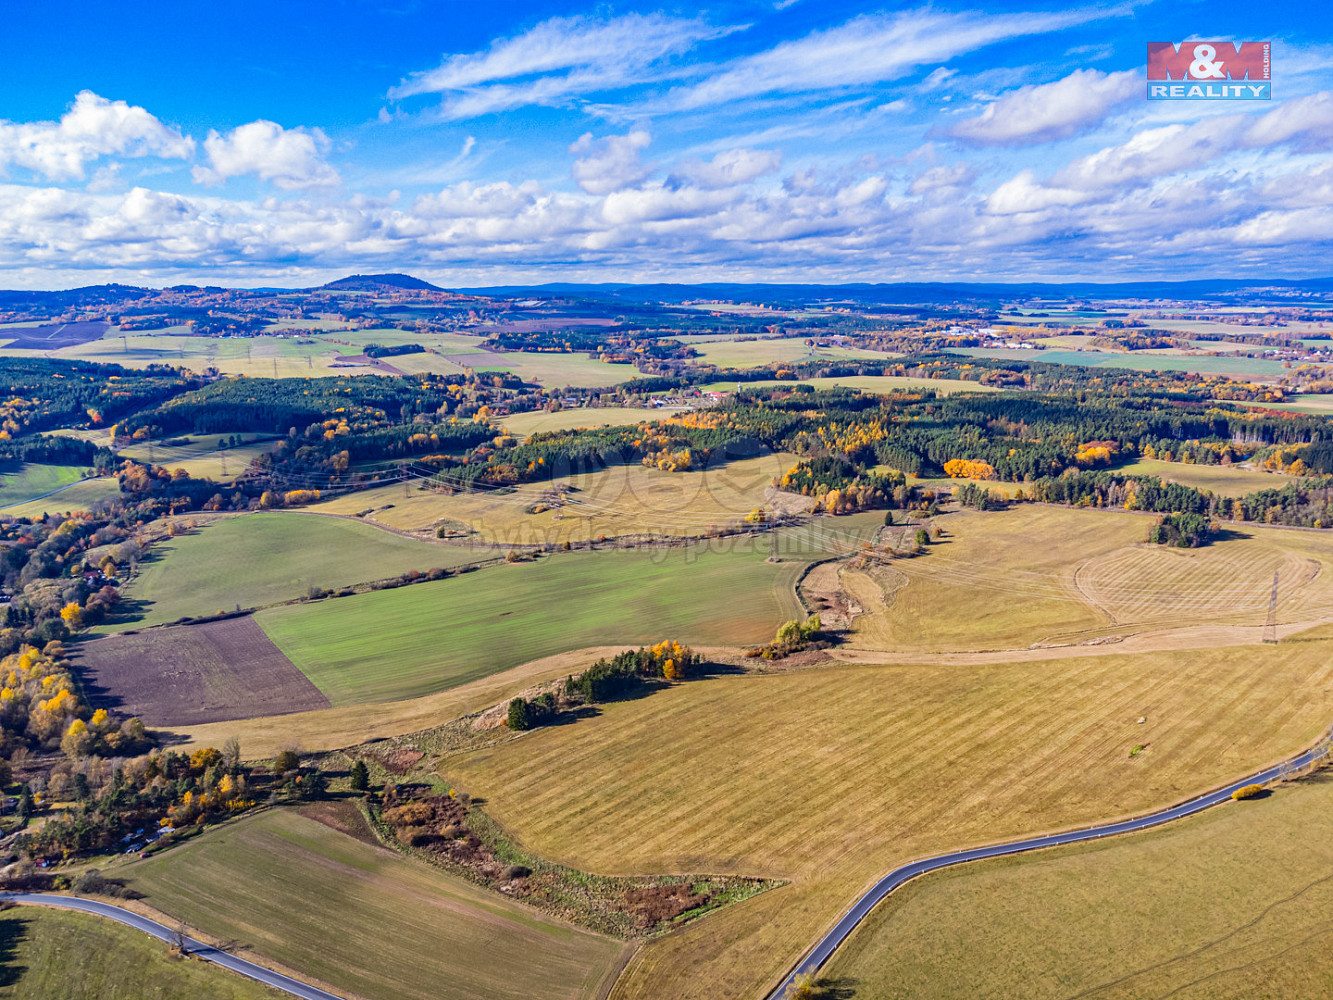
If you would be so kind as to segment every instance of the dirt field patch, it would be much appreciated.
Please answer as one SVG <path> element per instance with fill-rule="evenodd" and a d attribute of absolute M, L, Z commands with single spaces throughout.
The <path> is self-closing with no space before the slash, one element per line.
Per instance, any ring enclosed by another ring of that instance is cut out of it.
<path fill-rule="evenodd" d="M 75 653 L 92 703 L 142 718 L 150 726 L 190 725 L 288 713 L 328 707 L 327 698 L 280 652 L 249 616 L 199 625 L 150 630 L 107 637 L 82 644 Z"/>

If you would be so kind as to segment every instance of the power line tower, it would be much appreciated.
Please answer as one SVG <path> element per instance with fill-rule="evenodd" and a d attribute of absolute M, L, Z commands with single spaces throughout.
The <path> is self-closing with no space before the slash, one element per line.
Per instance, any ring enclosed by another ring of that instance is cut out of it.
<path fill-rule="evenodd" d="M 1273 580 L 1266 622 L 1263 637 L 1263 642 L 1277 644 L 1276 624 L 1276 608 L 1279 574 L 1275 571 Z"/>

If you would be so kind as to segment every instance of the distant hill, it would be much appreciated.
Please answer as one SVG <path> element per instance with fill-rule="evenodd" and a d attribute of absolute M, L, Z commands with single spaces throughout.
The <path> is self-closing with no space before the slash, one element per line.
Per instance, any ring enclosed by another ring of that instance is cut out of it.
<path fill-rule="evenodd" d="M 1298 281 L 1285 280 L 1221 279 L 1180 281 L 1135 281 L 1115 283 L 1070 282 L 1066 283 L 985 283 L 801 284 L 729 283 L 673 284 L 586 284 L 558 283 L 524 286 L 493 286 L 455 289 L 464 294 L 501 297 L 567 298 L 668 303 L 705 299 L 783 304 L 821 302 L 840 302 L 881 305 L 938 304 L 953 302 L 996 304 L 1007 301 L 1048 298 L 1125 299 L 1129 298 L 1288 302 L 1310 297 L 1317 300 L 1333 293 L 1333 278 Z"/>
<path fill-rule="evenodd" d="M 387 289 L 437 291 L 445 290 L 430 283 L 406 274 L 397 273 L 366 275 L 351 275 L 320 286 L 320 290 L 343 291 L 378 291 Z"/>

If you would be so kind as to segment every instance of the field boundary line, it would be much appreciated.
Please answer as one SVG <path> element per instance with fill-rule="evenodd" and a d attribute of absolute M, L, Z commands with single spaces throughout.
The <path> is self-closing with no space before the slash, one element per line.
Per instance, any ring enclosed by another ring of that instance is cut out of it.
<path fill-rule="evenodd" d="M 875 879 L 829 927 L 774 988 L 764 993 L 765 1000 L 785 1000 L 799 977 L 817 973 L 882 901 L 907 882 L 932 872 L 970 862 L 1036 851 L 1152 829 L 1198 813 L 1229 800 L 1232 792 L 1249 784 L 1267 784 L 1292 775 L 1296 771 L 1328 758 L 1330 729 L 1325 729 L 1317 740 L 1293 756 L 1281 758 L 1262 769 L 1226 783 L 1215 785 L 1196 795 L 1148 813 L 1132 814 L 1083 826 L 1070 827 L 1016 839 L 950 851 L 905 862 Z"/>
<path fill-rule="evenodd" d="M 184 943 L 186 954 L 214 964 L 245 977 L 304 1000 L 349 1000 L 355 994 L 336 994 L 235 955 L 185 934 Z M 176 942 L 177 932 L 155 920 L 125 908 L 95 900 L 49 893 L 28 893 L 0 892 L 0 899 L 22 905 L 43 906 L 93 914 L 140 931 L 169 944 Z"/>

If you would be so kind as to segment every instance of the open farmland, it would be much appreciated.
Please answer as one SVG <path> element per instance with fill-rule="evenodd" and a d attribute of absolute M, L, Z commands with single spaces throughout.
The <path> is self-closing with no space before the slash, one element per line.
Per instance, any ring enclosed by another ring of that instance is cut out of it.
<path fill-rule="evenodd" d="M 925 378 L 910 376 L 854 376 L 820 377 L 800 380 L 799 384 L 809 385 L 817 389 L 823 389 L 839 387 L 857 389 L 869 393 L 888 393 L 898 390 L 910 390 L 931 389 L 944 396 L 957 392 L 986 392 L 999 391 L 996 387 L 969 380 L 942 378 Z M 739 383 L 742 393 L 747 388 L 760 388 L 782 386 L 790 387 L 798 383 L 794 381 L 758 380 Z M 705 390 L 729 392 L 736 391 L 738 383 L 731 381 L 720 381 L 701 387 Z"/>
<path fill-rule="evenodd" d="M 9 508 L 28 503 L 68 487 L 82 479 L 85 470 L 79 467 L 30 463 L 24 463 L 17 468 L 0 474 L 0 508 Z"/>
<path fill-rule="evenodd" d="M 328 706 L 328 701 L 273 644 L 249 616 L 192 626 L 145 630 L 80 643 L 74 655 L 82 670 L 84 688 L 92 701 L 128 716 L 139 716 L 149 725 L 170 726 L 286 713 Z"/>
<path fill-rule="evenodd" d="M 4 507 L 4 514 L 14 517 L 38 517 L 44 512 L 86 510 L 101 501 L 117 498 L 121 495 L 118 481 L 113 475 L 77 480 L 48 495 Z"/>
<path fill-rule="evenodd" d="M 509 371 L 526 381 L 536 383 L 551 389 L 566 387 L 596 387 L 616 385 L 638 376 L 638 372 L 633 365 L 607 363 L 579 353 L 519 352 L 488 352 L 482 355 L 463 356 L 455 359 L 478 371 Z"/>
<path fill-rule="evenodd" d="M 534 562 L 503 565 L 447 580 L 262 611 L 254 617 L 274 642 L 335 705 L 409 698 L 441 690 L 545 656 L 589 645 L 652 643 L 669 636 L 693 644 L 736 644 L 766 640 L 781 621 L 797 614 L 791 587 L 801 563 L 768 564 L 766 539 L 649 550 L 576 551 L 551 555 Z"/>
<path fill-rule="evenodd" d="M 173 471 L 181 467 L 193 478 L 206 478 L 227 482 L 246 470 L 252 460 L 273 449 L 277 440 L 271 435 L 221 432 L 217 434 L 192 435 L 184 439 L 186 443 L 177 445 L 167 445 L 161 442 L 131 444 L 119 451 L 122 456 L 141 463 L 149 463 L 165 467 Z M 236 447 L 219 447 L 222 439 L 232 436 L 242 439 L 243 443 Z"/>
<path fill-rule="evenodd" d="M 856 998 L 907 996 L 924 1000 L 1061 1000 L 1073 996 L 1116 998 L 1162 997 L 1294 1000 L 1333 995 L 1333 954 L 1326 914 L 1333 903 L 1333 784 L 1323 777 L 1280 788 L 1267 800 L 1229 804 L 1158 830 L 1092 845 L 970 865 L 924 877 L 897 890 L 846 943 L 823 973 L 826 980 L 853 983 Z"/>
<path fill-rule="evenodd" d="M 503 417 L 500 421 L 506 430 L 515 435 L 523 437 L 537 432 L 636 424 L 641 422 L 663 419 L 677 411 L 636 407 L 579 407 L 561 410 L 551 413 L 543 410 L 519 413 Z"/>
<path fill-rule="evenodd" d="M 335 988 L 378 1000 L 583 1000 L 592 1000 L 617 968 L 623 944 L 553 920 L 528 908 L 378 846 L 357 812 L 350 818 L 360 840 L 290 811 L 265 813 L 216 830 L 156 858 L 134 863 L 120 872 L 149 904 L 209 934 L 309 975 Z"/>
<path fill-rule="evenodd" d="M 1216 355 L 1189 355 L 1140 352 L 1127 353 L 1123 352 L 1053 350 L 1040 351 L 1003 348 L 967 348 L 951 351 L 971 357 L 1021 360 L 1086 367 L 1105 367 L 1137 370 L 1184 371 L 1239 377 L 1247 376 L 1277 378 L 1284 373 L 1283 362 L 1278 360 Z"/>
<path fill-rule="evenodd" d="M 1223 496 L 1238 497 L 1261 490 L 1278 489 L 1300 478 L 1237 466 L 1187 464 L 1149 459 L 1140 459 L 1116 470 L 1128 476 L 1139 474 L 1154 476 L 1167 482 L 1177 483 Z"/>
<path fill-rule="evenodd" d="M 771 454 L 687 472 L 668 472 L 636 464 L 612 466 L 602 470 L 562 478 L 556 482 L 527 484 L 510 490 L 444 493 L 416 485 L 405 498 L 400 485 L 359 492 L 316 505 L 313 509 L 329 513 L 351 514 L 376 507 L 367 519 L 398 529 L 419 531 L 441 525 L 461 531 L 470 529 L 475 540 L 504 545 L 556 544 L 638 534 L 696 536 L 745 517 L 752 509 L 769 507 L 767 495 L 775 478 L 781 477 L 796 461 L 793 455 Z M 557 506 L 550 491 L 562 483 L 574 487 Z M 787 497 L 795 507 L 809 507 L 798 497 Z"/>
<path fill-rule="evenodd" d="M 813 347 L 807 345 L 804 338 L 771 338 L 748 341 L 722 340 L 707 342 L 691 341 L 702 356 L 694 360 L 726 368 L 752 368 L 776 363 L 825 360 L 832 361 L 870 359 L 878 358 L 887 360 L 897 356 L 892 353 L 837 346 Z"/>
<path fill-rule="evenodd" d="M 956 666 L 940 664 L 830 666 L 784 674 L 729 676 L 682 684 L 640 700 L 606 705 L 596 718 L 546 730 L 447 762 L 446 778 L 487 801 L 486 808 L 532 851 L 574 866 L 605 873 L 702 870 L 786 877 L 794 882 L 645 946 L 612 994 L 622 998 L 756 996 L 787 967 L 874 876 L 912 857 L 1145 810 L 1239 775 L 1312 741 L 1333 716 L 1333 643 L 1314 640 L 1275 647 L 1260 646 Z"/>
<path fill-rule="evenodd" d="M 404 538 L 354 520 L 288 512 L 264 512 L 220 519 L 151 547 L 124 594 L 128 607 L 112 622 L 100 627 L 105 632 L 226 612 L 236 607 L 251 608 L 306 597 L 312 587 L 327 589 L 374 581 L 414 570 L 422 572 L 437 567 L 452 567 L 494 555 L 484 548 L 446 545 Z"/>
<path fill-rule="evenodd" d="M 1277 616 L 1278 623 L 1315 623 L 1333 614 L 1333 540 L 1322 534 L 1243 525 L 1212 545 L 1187 550 L 1144 544 L 1151 518 L 1128 513 L 1087 511 L 1044 505 L 1021 505 L 1005 511 L 957 514 L 938 519 L 946 534 L 924 556 L 865 571 L 845 570 L 842 581 L 867 612 L 855 622 L 850 648 L 883 651 L 922 649 L 993 649 L 1088 641 L 1128 635 L 1143 629 L 1215 624 L 1261 626 L 1265 620 L 1274 573 L 1279 573 Z"/>
<path fill-rule="evenodd" d="M 141 932 L 99 916 L 26 905 L 0 913 L 0 951 L 4 964 L 0 977 L 0 994 L 8 1000 L 140 1000 L 147 998 L 178 1000 L 206 997 L 210 1000 L 280 1000 L 289 996 L 209 963 L 175 960 L 168 956 L 167 945 Z"/>

